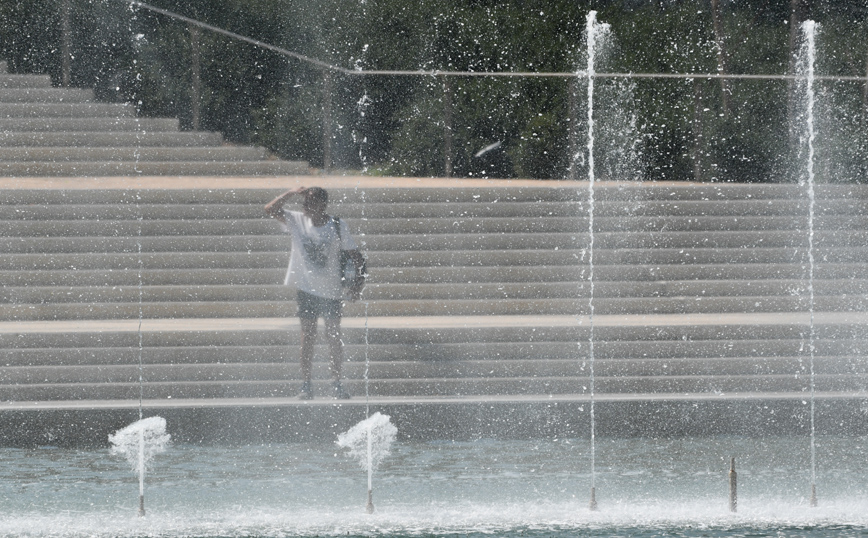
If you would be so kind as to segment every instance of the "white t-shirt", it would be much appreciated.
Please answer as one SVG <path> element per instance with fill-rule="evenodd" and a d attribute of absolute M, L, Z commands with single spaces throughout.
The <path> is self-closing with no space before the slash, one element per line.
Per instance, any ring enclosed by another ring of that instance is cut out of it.
<path fill-rule="evenodd" d="M 339 237 L 336 227 L 338 220 L 331 218 L 321 227 L 314 226 L 310 218 L 298 211 L 283 210 L 286 222 L 283 226 L 283 231 L 291 235 L 292 247 L 288 269 L 284 284 L 294 286 L 299 290 L 314 295 L 331 299 L 343 299 L 343 291 L 341 283 L 340 250 L 353 250 L 358 248 L 349 231 L 346 221 L 340 219 L 341 232 Z"/>

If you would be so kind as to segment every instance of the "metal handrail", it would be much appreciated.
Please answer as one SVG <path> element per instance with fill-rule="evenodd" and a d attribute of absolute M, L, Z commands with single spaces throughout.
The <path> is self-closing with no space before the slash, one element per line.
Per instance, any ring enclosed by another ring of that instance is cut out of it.
<path fill-rule="evenodd" d="M 346 71 L 345 69 L 331 65 L 325 62 L 266 43 L 262 41 L 246 37 L 241 35 L 194 19 L 135 0 L 128 0 L 128 3 L 133 6 L 149 10 L 187 23 L 204 29 L 236 39 L 288 56 L 328 69 L 338 71 Z"/>
<path fill-rule="evenodd" d="M 130 5 L 155 12 L 219 34 L 234 38 L 271 51 L 303 61 L 327 70 L 348 75 L 365 76 L 421 76 L 444 77 L 519 77 L 562 78 L 586 77 L 587 73 L 583 71 L 569 72 L 505 72 L 471 71 L 419 70 L 376 70 L 350 69 L 333 65 L 323 61 L 251 38 L 160 8 L 135 0 L 127 0 Z M 759 80 L 794 80 L 806 78 L 802 75 L 703 73 L 614 73 L 596 72 L 593 76 L 597 78 L 659 78 L 682 79 L 736 79 Z M 813 78 L 820 80 L 868 82 L 868 72 L 865 76 L 852 76 L 818 75 Z"/>

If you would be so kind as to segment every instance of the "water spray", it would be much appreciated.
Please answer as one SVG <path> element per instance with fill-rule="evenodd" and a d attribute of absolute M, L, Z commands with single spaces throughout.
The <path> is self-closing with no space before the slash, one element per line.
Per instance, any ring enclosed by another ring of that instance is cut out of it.
<path fill-rule="evenodd" d="M 139 422 L 143 421 L 144 378 L 143 355 L 143 334 L 142 330 L 143 316 L 143 278 L 142 241 L 142 228 L 143 216 L 140 205 L 142 188 L 140 179 L 136 191 L 137 235 L 136 241 L 137 249 L 137 276 L 138 298 L 138 323 L 137 327 L 138 349 L 138 383 L 139 387 L 138 416 Z M 139 517 L 144 517 L 146 513 L 144 503 L 145 446 L 144 428 L 139 428 L 139 435 L 138 466 L 137 470 L 139 478 Z M 138 167 L 140 155 L 140 134 L 139 115 L 137 106 L 135 135 L 137 140 L 134 150 L 134 157 L 136 177 L 140 178 Z M 165 421 L 163 421 L 163 430 L 165 433 Z M 129 27 L 132 31 L 132 19 Z M 115 442 L 110 436 L 110 441 Z"/>
<path fill-rule="evenodd" d="M 166 420 L 161 417 L 151 417 L 137 421 L 109 436 L 109 440 L 112 445 L 111 453 L 125 458 L 131 465 L 134 472 L 139 476 L 139 516 L 143 518 L 145 514 L 144 499 L 144 478 L 147 465 L 155 455 L 164 451 L 170 442 L 171 437 L 166 431 Z"/>
<path fill-rule="evenodd" d="M 369 302 L 364 300 L 364 360 L 365 366 L 363 375 L 365 394 L 365 416 L 371 419 L 370 410 L 370 380 L 369 335 Z M 366 513 L 371 514 L 375 511 L 372 499 L 373 449 L 372 431 L 371 424 L 369 422 L 366 432 L 367 441 L 366 446 L 367 458 L 363 467 L 366 467 L 368 472 L 368 485 L 366 509 Z M 365 220 L 364 211 L 365 206 L 364 193 L 364 189 L 362 189 L 361 199 L 362 201 L 362 220 Z M 360 101 L 360 113 L 364 116 L 364 111 L 361 107 L 362 103 Z M 340 436 L 338 442 L 340 445 Z"/>
<path fill-rule="evenodd" d="M 370 514 L 374 512 L 374 506 L 372 500 L 372 481 L 373 473 L 383 459 L 389 455 L 391 445 L 394 441 L 398 430 L 390 421 L 390 416 L 376 412 L 368 418 L 358 423 L 346 432 L 339 435 L 337 443 L 340 447 L 349 449 L 349 456 L 355 459 L 367 472 L 368 484 L 366 512 Z"/>
<path fill-rule="evenodd" d="M 145 445 L 144 436 L 144 428 L 140 428 L 138 438 L 139 439 L 138 462 L 139 490 L 139 517 L 145 517 L 144 498 L 144 476 L 145 472 L 144 465 L 145 452 L 144 449 Z"/>
<path fill-rule="evenodd" d="M 587 96 L 588 102 L 587 109 L 588 131 L 587 149 L 588 161 L 589 246 L 588 250 L 589 254 L 589 349 L 588 353 L 590 374 L 590 418 L 591 426 L 590 437 L 591 473 L 591 493 L 589 505 L 589 509 L 593 511 L 597 510 L 595 482 L 596 478 L 595 467 L 595 401 L 594 350 L 594 264 L 593 256 L 594 242 L 594 185 L 595 181 L 594 152 L 594 119 L 593 110 L 596 40 L 599 32 L 604 33 L 608 26 L 598 24 L 596 20 L 597 11 L 590 11 L 587 16 L 586 23 L 587 45 Z"/>
<path fill-rule="evenodd" d="M 815 303 L 813 282 L 814 262 L 813 248 L 815 195 L 814 190 L 814 164 L 815 156 L 814 141 L 816 135 L 814 125 L 814 111 L 815 97 L 814 86 L 815 74 L 814 70 L 816 45 L 815 40 L 817 28 L 815 21 L 809 20 L 801 24 L 804 40 L 800 55 L 799 68 L 804 76 L 806 105 L 805 116 L 806 141 L 807 145 L 806 176 L 801 183 L 806 186 L 808 201 L 808 286 L 810 319 L 808 344 L 810 375 L 810 447 L 811 469 L 811 491 L 810 506 L 817 507 L 816 485 L 815 405 L 815 369 L 814 365 L 815 347 L 814 309 Z"/>
<path fill-rule="evenodd" d="M 365 397 L 365 416 L 370 418 L 370 374 L 369 339 L 369 303 L 365 300 L 364 349 L 365 366 L 364 373 Z M 372 499 L 373 452 L 372 423 L 369 423 L 367 430 L 367 459 L 368 481 L 368 487 L 366 509 L 366 513 L 373 514 L 375 510 Z M 364 190 L 362 190 L 362 217 L 364 221 Z"/>
<path fill-rule="evenodd" d="M 367 497 L 366 512 L 371 515 L 374 511 L 374 506 L 372 500 L 372 485 L 373 465 L 372 461 L 373 455 L 372 444 L 373 446 L 372 433 L 372 423 L 369 422 L 367 426 L 367 474 L 368 484 Z"/>

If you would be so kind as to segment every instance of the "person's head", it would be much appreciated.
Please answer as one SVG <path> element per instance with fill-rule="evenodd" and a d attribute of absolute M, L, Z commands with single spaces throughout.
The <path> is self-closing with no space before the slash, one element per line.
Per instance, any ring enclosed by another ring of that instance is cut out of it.
<path fill-rule="evenodd" d="M 327 191 L 319 187 L 312 187 L 304 190 L 304 199 L 303 206 L 304 210 L 308 215 L 324 213 L 328 203 L 328 195 Z"/>

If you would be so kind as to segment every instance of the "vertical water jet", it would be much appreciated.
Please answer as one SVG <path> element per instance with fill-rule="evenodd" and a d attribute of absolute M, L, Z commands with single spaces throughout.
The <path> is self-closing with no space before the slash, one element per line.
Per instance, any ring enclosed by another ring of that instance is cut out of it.
<path fill-rule="evenodd" d="M 808 259 L 808 283 L 807 287 L 809 299 L 809 340 L 808 344 L 810 385 L 810 418 L 811 506 L 817 506 L 816 489 L 815 400 L 815 333 L 814 312 L 815 308 L 814 287 L 814 229 L 815 195 L 814 189 L 815 179 L 815 153 L 814 142 L 816 137 L 814 111 L 816 97 L 814 88 L 815 78 L 816 43 L 817 25 L 815 21 L 809 20 L 802 23 L 801 28 L 803 40 L 797 63 L 798 82 L 803 86 L 804 110 L 803 114 L 804 120 L 803 133 L 800 138 L 805 151 L 804 173 L 800 179 L 800 185 L 805 188 L 808 204 L 808 245 L 807 249 Z"/>
<path fill-rule="evenodd" d="M 597 509 L 596 495 L 595 448 L 595 400 L 594 355 L 594 202 L 595 167 L 594 152 L 594 89 L 596 40 L 608 29 L 608 25 L 600 25 L 596 19 L 597 11 L 589 11 L 586 20 L 587 60 L 586 74 L 587 80 L 587 129 L 588 188 L 589 278 L 589 333 L 588 348 L 590 399 L 590 423 L 591 495 L 589 507 L 592 511 Z"/>

